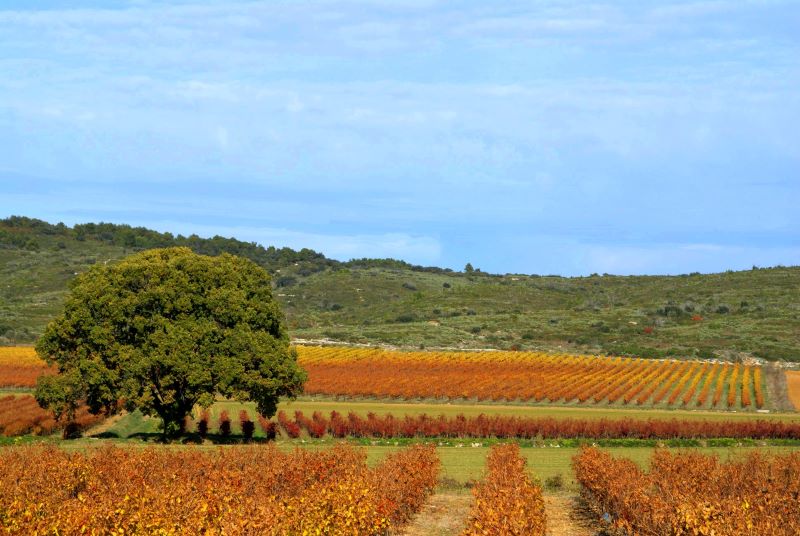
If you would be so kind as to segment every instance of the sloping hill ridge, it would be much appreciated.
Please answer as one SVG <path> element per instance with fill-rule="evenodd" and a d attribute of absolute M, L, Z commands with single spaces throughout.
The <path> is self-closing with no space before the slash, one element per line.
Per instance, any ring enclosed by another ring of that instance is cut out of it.
<path fill-rule="evenodd" d="M 93 264 L 112 262 L 137 251 L 154 247 L 187 246 L 199 253 L 214 255 L 226 252 L 250 258 L 272 273 L 276 296 L 284 307 L 293 337 L 305 340 L 325 339 L 351 343 L 392 345 L 400 347 L 534 349 L 573 352 L 600 352 L 650 357 L 756 357 L 771 360 L 800 361 L 800 267 L 776 267 L 715 274 L 668 276 L 622 276 L 596 275 L 572 278 L 517 274 L 462 273 L 435 267 L 422 267 L 391 259 L 360 259 L 341 263 L 312 250 L 266 247 L 230 238 L 173 235 L 130 226 L 100 223 L 69 226 L 22 217 L 0 219 L 0 344 L 32 343 L 61 306 L 70 279 Z"/>

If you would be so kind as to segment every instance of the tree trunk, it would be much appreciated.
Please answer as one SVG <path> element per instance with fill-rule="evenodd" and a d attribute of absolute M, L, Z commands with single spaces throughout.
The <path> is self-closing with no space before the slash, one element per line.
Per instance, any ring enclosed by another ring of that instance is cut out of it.
<path fill-rule="evenodd" d="M 158 414 L 162 420 L 162 442 L 167 443 L 181 435 L 183 430 L 180 424 L 191 412 L 195 404 L 194 402 L 184 404 L 175 406 L 159 407 L 157 409 Z"/>

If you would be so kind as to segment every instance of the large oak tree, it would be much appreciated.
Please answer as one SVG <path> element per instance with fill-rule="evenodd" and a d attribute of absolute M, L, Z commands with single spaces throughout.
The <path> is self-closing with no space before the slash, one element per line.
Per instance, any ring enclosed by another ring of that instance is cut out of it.
<path fill-rule="evenodd" d="M 196 405 L 210 406 L 218 395 L 242 401 L 255 401 L 260 414 L 273 416 L 280 396 L 294 396 L 301 391 L 306 375 L 297 363 L 278 303 L 273 299 L 269 274 L 250 260 L 226 254 L 215 257 L 199 255 L 184 247 L 144 251 L 111 265 L 97 265 L 74 280 L 62 314 L 48 325 L 36 348 L 40 357 L 58 366 L 59 375 L 40 377 L 35 396 L 41 405 L 68 417 L 84 400 L 93 412 L 113 411 L 120 400 L 127 409 L 162 417 L 165 438 L 178 432 L 180 423 Z"/>

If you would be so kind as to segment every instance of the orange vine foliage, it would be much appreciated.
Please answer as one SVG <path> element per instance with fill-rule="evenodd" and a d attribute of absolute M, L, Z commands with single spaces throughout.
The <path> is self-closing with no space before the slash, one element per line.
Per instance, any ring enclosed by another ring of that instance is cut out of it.
<path fill-rule="evenodd" d="M 0 347 L 0 387 L 15 387 L 30 388 L 35 386 L 37 378 L 43 374 L 54 374 L 56 371 L 55 367 L 48 367 L 45 362 L 39 359 L 33 347 Z"/>
<path fill-rule="evenodd" d="M 694 363 L 673 389 L 668 399 L 668 404 L 673 405 L 684 390 L 685 386 L 692 380 L 694 372 L 699 368 L 699 363 Z M 705 372 L 704 368 L 700 368 L 700 371 L 697 376 L 701 376 Z"/>
<path fill-rule="evenodd" d="M 750 386 L 751 384 L 751 366 L 745 366 L 743 371 L 742 380 L 741 404 L 743 408 L 749 407 L 751 404 Z"/>
<path fill-rule="evenodd" d="M 736 403 L 737 397 L 737 387 L 738 385 L 737 380 L 740 370 L 740 365 L 738 364 L 734 366 L 734 367 L 730 377 L 728 381 L 728 387 L 727 404 L 729 408 L 733 407 Z"/>
<path fill-rule="evenodd" d="M 753 376 L 756 408 L 760 409 L 764 407 L 764 397 L 762 389 L 762 370 L 760 367 L 756 367 L 753 372 Z"/>
<path fill-rule="evenodd" d="M 389 455 L 372 470 L 366 464 L 366 451 L 339 445 L 326 451 L 284 453 L 272 446 L 205 451 L 194 449 L 124 449 L 108 447 L 83 453 L 68 452 L 52 447 L 12 447 L 0 451 L 0 532 L 11 534 L 76 534 L 287 535 L 300 534 L 365 535 L 384 534 L 390 528 L 404 523 L 421 505 L 436 485 L 439 463 L 433 446 L 414 446 Z"/>
<path fill-rule="evenodd" d="M 525 471 L 526 461 L 520 454 L 518 445 L 514 443 L 493 446 L 487 458 L 487 471 L 483 480 L 473 490 L 475 501 L 463 536 L 505 535 L 514 536 L 544 536 L 546 532 L 546 518 L 541 487 L 533 483 Z"/>
<path fill-rule="evenodd" d="M 695 361 L 678 361 L 512 351 L 458 352 L 421 351 L 417 352 L 392 351 L 374 348 L 320 347 L 298 346 L 298 362 L 309 372 L 309 379 L 305 387 L 306 393 L 339 396 L 410 399 L 421 398 L 526 401 L 557 403 L 574 401 L 580 404 L 611 404 L 664 405 L 669 407 L 686 406 L 696 401 L 698 405 L 704 405 L 719 367 Z M 714 396 L 716 405 L 723 388 L 719 386 Z M 704 388 L 698 396 L 698 387 L 701 383 Z"/>
<path fill-rule="evenodd" d="M 730 375 L 733 368 L 731 365 L 725 364 L 717 379 L 715 390 L 712 401 L 712 406 L 715 407 L 720 403 L 724 387 L 726 383 L 726 376 Z"/>
<path fill-rule="evenodd" d="M 711 370 L 709 370 L 710 365 L 704 364 L 702 368 L 698 371 L 691 381 L 688 388 L 682 397 L 682 401 L 683 405 L 687 405 L 694 397 L 694 394 L 700 381 L 701 381 L 704 376 L 709 378 Z M 677 394 L 673 396 L 677 398 Z"/>
<path fill-rule="evenodd" d="M 800 371 L 786 370 L 784 374 L 788 389 L 788 396 L 796 410 L 800 410 Z"/>
<path fill-rule="evenodd" d="M 709 393 L 716 380 L 721 369 L 720 365 L 717 363 L 715 363 L 706 378 L 700 393 L 697 398 L 696 403 L 697 406 L 704 406 L 708 398 Z"/>
<path fill-rule="evenodd" d="M 86 406 L 79 408 L 72 422 L 56 421 L 54 414 L 41 408 L 33 397 L 29 395 L 16 396 L 12 395 L 0 397 L 0 435 L 7 436 L 15 436 L 28 434 L 41 435 L 46 435 L 70 425 L 73 431 L 84 429 L 103 420 L 105 417 L 101 415 L 92 415 Z"/>
<path fill-rule="evenodd" d="M 653 403 L 659 403 L 667 394 L 675 383 L 686 376 L 690 371 L 691 364 L 689 362 L 680 364 L 672 374 L 667 379 L 655 394 L 653 398 Z"/>
<path fill-rule="evenodd" d="M 769 457 L 754 452 L 743 459 L 723 463 L 716 457 L 693 452 L 673 454 L 665 450 L 657 450 L 651 459 L 650 470 L 647 474 L 629 459 L 615 459 L 608 453 L 595 448 L 583 448 L 573 461 L 577 479 L 581 483 L 584 496 L 599 514 L 608 514 L 615 526 L 630 534 L 665 535 L 709 535 L 724 536 L 757 535 L 786 536 L 800 534 L 800 514 L 797 499 L 800 494 L 800 453 Z"/>
<path fill-rule="evenodd" d="M 511 351 L 461 352 L 402 352 L 373 348 L 317 347 L 297 346 L 299 363 L 310 373 L 305 393 L 341 396 L 412 399 L 421 398 L 527 401 L 555 403 L 664 405 L 669 407 L 686 406 L 692 403 L 702 407 L 715 387 L 711 406 L 718 406 L 726 385 L 735 393 L 730 408 L 737 403 L 736 393 L 743 381 L 755 381 L 756 407 L 764 407 L 764 395 L 760 385 L 761 367 L 752 367 L 749 374 L 729 374 L 735 368 L 731 365 L 711 366 L 695 362 Z M 33 387 L 39 375 L 56 372 L 39 360 L 32 348 L 22 347 L 0 348 L 0 387 Z M 742 400 L 742 407 L 752 406 L 748 389 Z M 704 387 L 698 394 L 699 384 Z"/>

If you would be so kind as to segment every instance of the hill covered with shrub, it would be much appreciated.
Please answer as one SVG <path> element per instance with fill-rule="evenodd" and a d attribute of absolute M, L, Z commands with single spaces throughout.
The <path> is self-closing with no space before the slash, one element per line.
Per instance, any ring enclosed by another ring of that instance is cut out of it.
<path fill-rule="evenodd" d="M 343 263 L 311 250 L 269 247 L 225 237 L 180 236 L 127 225 L 92 223 L 70 226 L 23 217 L 0 219 L 0 343 L 32 343 L 61 306 L 69 280 L 95 263 L 110 263 L 134 252 L 155 247 L 186 246 L 199 253 L 215 255 L 225 252 L 249 258 L 271 272 L 276 294 L 286 312 L 293 337 L 304 339 L 329 339 L 343 342 L 433 348 L 439 347 L 525 349 L 602 352 L 641 356 L 757 357 L 772 360 L 800 360 L 800 267 L 778 267 L 712 274 L 690 274 L 675 276 L 612 276 L 565 277 L 518 274 L 489 274 L 475 270 L 457 272 L 442 268 L 417 266 L 394 259 L 358 259 Z"/>

